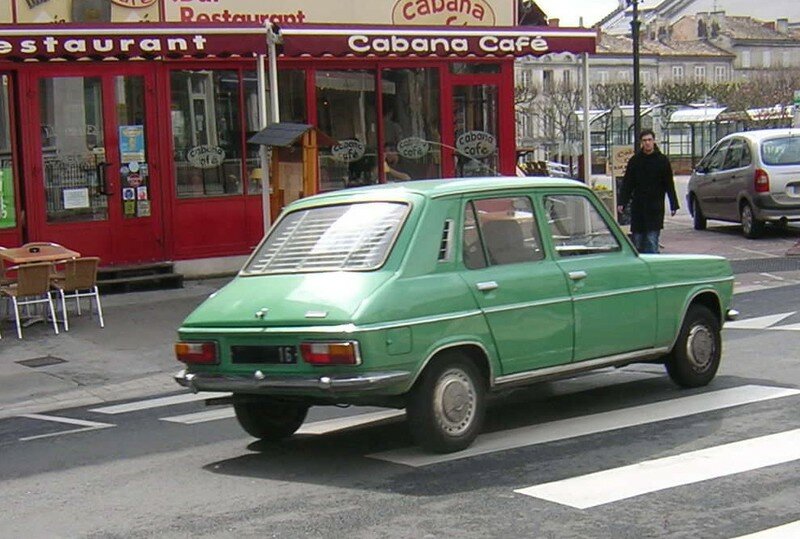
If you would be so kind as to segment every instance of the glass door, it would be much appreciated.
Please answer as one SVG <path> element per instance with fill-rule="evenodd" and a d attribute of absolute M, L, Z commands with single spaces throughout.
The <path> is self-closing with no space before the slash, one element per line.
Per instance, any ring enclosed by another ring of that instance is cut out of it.
<path fill-rule="evenodd" d="M 145 96 L 152 81 L 146 72 L 104 72 L 42 76 L 38 78 L 39 147 L 41 163 L 41 179 L 35 183 L 42 186 L 43 213 L 37 221 L 36 239 L 62 243 L 84 254 L 100 255 L 104 264 L 132 263 L 157 260 L 163 256 L 161 225 L 158 215 L 154 142 L 147 126 L 154 126 L 153 112 L 146 109 Z"/>
<path fill-rule="evenodd" d="M 452 117 L 452 126 L 447 138 L 451 139 L 445 148 L 445 159 L 451 162 L 454 177 L 498 176 L 499 156 L 498 146 L 499 138 L 498 118 L 499 102 L 499 88 L 497 84 L 488 83 L 466 84 L 455 83 L 450 88 L 450 101 L 451 113 L 445 117 Z"/>

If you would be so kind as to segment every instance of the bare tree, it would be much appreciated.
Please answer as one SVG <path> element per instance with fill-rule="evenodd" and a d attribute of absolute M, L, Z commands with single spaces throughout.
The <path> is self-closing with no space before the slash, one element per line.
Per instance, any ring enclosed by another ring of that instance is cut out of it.
<path fill-rule="evenodd" d="M 564 148 L 570 142 L 572 122 L 576 110 L 582 107 L 582 89 L 573 83 L 563 81 L 543 93 L 540 99 L 534 100 L 531 107 L 534 117 L 538 119 L 545 138 L 559 143 L 558 152 L 558 159 L 562 161 Z"/>
<path fill-rule="evenodd" d="M 591 87 L 592 95 L 592 101 L 595 108 L 607 110 L 619 105 L 629 105 L 633 103 L 633 84 L 626 82 L 620 82 L 616 83 L 598 84 Z"/>

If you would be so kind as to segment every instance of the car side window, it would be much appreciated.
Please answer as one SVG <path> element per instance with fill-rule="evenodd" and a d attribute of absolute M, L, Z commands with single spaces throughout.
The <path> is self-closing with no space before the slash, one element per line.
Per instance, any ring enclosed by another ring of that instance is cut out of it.
<path fill-rule="evenodd" d="M 722 169 L 725 159 L 727 149 L 729 145 L 729 141 L 725 141 L 719 145 L 711 156 L 708 163 L 708 171 L 717 171 Z"/>
<path fill-rule="evenodd" d="M 740 165 L 740 167 L 749 167 L 752 163 L 752 155 L 750 149 L 749 143 L 746 141 L 742 141 L 742 155 Z"/>
<path fill-rule="evenodd" d="M 593 205 L 587 197 L 578 195 L 552 195 L 544 197 L 544 205 L 548 215 L 549 229 L 556 253 L 562 257 L 617 251 L 621 250 L 621 246 L 605 220 Z"/>
<path fill-rule="evenodd" d="M 544 255 L 541 245 L 531 200 L 526 197 L 506 197 L 502 198 L 481 199 L 470 201 L 466 207 L 463 238 L 464 263 L 467 268 L 472 269 L 486 267 L 488 259 L 488 265 L 500 265 L 534 261 L 542 259 Z"/>
<path fill-rule="evenodd" d="M 723 170 L 727 170 L 739 168 L 741 165 L 745 143 L 742 139 L 733 139 L 729 145 L 723 165 Z"/>

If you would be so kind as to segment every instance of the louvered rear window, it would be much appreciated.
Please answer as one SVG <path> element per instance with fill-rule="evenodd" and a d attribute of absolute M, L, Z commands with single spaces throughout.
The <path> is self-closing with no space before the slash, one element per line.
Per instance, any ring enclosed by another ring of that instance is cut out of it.
<path fill-rule="evenodd" d="M 253 274 L 376 269 L 383 264 L 406 216 L 408 208 L 407 204 L 384 202 L 367 202 L 314 208 L 292 212 L 281 220 L 243 270 L 243 274 Z"/>

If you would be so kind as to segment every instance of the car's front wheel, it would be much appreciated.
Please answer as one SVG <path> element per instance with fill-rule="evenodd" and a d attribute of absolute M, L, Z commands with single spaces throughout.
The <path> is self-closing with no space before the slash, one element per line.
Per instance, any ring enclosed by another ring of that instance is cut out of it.
<path fill-rule="evenodd" d="M 707 226 L 707 220 L 700 206 L 699 200 L 693 195 L 692 200 L 693 228 L 696 230 L 705 230 Z"/>
<path fill-rule="evenodd" d="M 466 356 L 459 354 L 448 354 L 427 367 L 410 393 L 407 405 L 407 414 L 411 433 L 417 444 L 430 451 L 441 453 L 458 451 L 466 448 L 472 443 L 480 431 L 485 411 L 485 384 L 475 364 Z"/>
<path fill-rule="evenodd" d="M 740 209 L 740 219 L 744 236 L 750 239 L 755 239 L 759 237 L 763 234 L 764 222 L 757 220 L 753 209 L 749 202 L 745 202 Z"/>
<path fill-rule="evenodd" d="M 720 322 L 707 307 L 700 305 L 692 305 L 688 310 L 675 345 L 666 362 L 666 368 L 669 375 L 676 384 L 688 388 L 706 386 L 714 377 L 720 364 L 721 354 L 721 331 Z"/>
<path fill-rule="evenodd" d="M 234 395 L 234 401 L 233 405 L 237 420 L 244 430 L 253 437 L 269 441 L 277 441 L 291 436 L 302 424 L 305 419 L 309 406 L 298 402 L 284 401 L 267 397 L 258 397 L 243 395 Z"/>

